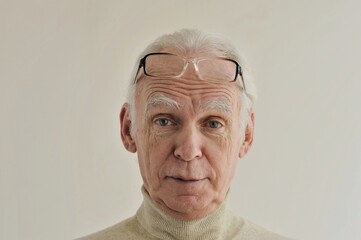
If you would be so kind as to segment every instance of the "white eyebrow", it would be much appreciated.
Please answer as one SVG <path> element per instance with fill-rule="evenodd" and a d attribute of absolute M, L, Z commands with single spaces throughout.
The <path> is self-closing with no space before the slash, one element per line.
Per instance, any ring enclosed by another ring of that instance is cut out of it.
<path fill-rule="evenodd" d="M 231 104 L 228 100 L 223 98 L 221 98 L 217 99 L 203 102 L 200 104 L 200 109 L 203 110 L 220 110 L 226 113 L 231 113 L 232 111 Z"/>
<path fill-rule="evenodd" d="M 146 112 L 148 112 L 151 108 L 160 107 L 165 107 L 170 108 L 175 110 L 179 110 L 181 107 L 181 105 L 176 101 L 170 98 L 163 95 L 154 95 L 150 97 L 146 106 Z"/>

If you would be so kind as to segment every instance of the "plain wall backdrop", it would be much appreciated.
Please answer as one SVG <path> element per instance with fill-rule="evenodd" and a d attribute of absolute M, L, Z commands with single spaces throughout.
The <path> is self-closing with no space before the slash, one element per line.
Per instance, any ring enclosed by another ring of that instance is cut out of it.
<path fill-rule="evenodd" d="M 272 230 L 297 239 L 322 240 L 361 240 L 361 52 L 361 18 L 359 1 L 337 0 L 300 1 L 290 0 L 268 0 L 222 1 L 208 0 L 178 1 L 172 0 L 134 1 L 128 0 L 24 1 L 0 1 L 0 160 L 0 240 L 33 239 L 72 239 L 101 229 L 133 215 L 143 200 L 140 191 L 141 183 L 136 156 L 125 151 L 119 136 L 119 110 L 125 99 L 127 86 L 136 58 L 148 43 L 161 34 L 188 27 L 221 34 L 232 41 L 246 57 L 258 87 L 259 96 L 255 110 L 255 141 L 250 153 L 240 161 L 231 191 L 230 203 L 236 214 L 249 219 Z"/>

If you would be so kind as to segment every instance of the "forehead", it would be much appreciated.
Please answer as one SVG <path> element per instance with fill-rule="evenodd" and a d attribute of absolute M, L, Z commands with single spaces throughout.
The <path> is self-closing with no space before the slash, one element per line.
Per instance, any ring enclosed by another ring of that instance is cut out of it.
<path fill-rule="evenodd" d="M 158 79 L 144 76 L 137 84 L 136 89 L 136 95 L 135 102 L 145 107 L 152 103 L 151 105 L 164 105 L 162 106 L 170 105 L 159 99 L 164 96 L 168 100 L 170 99 L 175 101 L 175 105 L 179 104 L 179 107 L 189 104 L 200 107 L 211 102 L 215 104 L 227 105 L 231 107 L 234 106 L 241 106 L 240 87 L 236 82 L 208 82 L 204 80 L 197 79 L 196 77 L 192 78 L 184 77 L 177 79 Z M 168 101 L 172 106 L 171 101 Z"/>
<path fill-rule="evenodd" d="M 181 78 L 158 79 L 154 77 L 145 76 L 142 71 L 137 81 L 136 92 L 136 102 L 142 101 L 142 105 L 146 105 L 155 96 L 163 95 L 175 100 L 176 101 L 191 101 L 193 105 L 197 102 L 199 106 L 204 102 L 214 101 L 215 99 L 224 101 L 228 101 L 232 105 L 236 104 L 240 106 L 240 101 L 241 87 L 238 81 L 231 82 L 223 81 L 213 82 L 200 79 L 194 69 L 187 69 L 187 71 Z M 201 48 L 196 51 L 172 48 L 168 47 L 161 50 L 162 53 L 169 53 L 187 57 L 223 57 L 215 51 L 203 50 Z"/>

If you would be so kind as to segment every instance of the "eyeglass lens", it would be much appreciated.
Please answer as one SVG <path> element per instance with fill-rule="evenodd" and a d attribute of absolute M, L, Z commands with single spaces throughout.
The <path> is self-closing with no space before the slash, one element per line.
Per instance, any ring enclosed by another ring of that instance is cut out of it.
<path fill-rule="evenodd" d="M 178 56 L 165 54 L 156 54 L 152 55 L 148 55 L 145 60 L 145 70 L 146 74 L 156 77 L 172 77 L 179 76 L 183 72 L 184 68 L 187 63 L 185 59 Z M 197 62 L 198 72 L 200 78 L 204 80 L 222 80 L 231 81 L 235 80 L 237 68 L 237 64 L 232 61 L 226 59 L 210 58 L 208 59 L 202 59 Z"/>

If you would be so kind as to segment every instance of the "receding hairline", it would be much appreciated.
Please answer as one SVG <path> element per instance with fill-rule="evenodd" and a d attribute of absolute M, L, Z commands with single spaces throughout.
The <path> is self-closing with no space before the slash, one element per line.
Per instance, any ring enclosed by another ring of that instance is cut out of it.
<path fill-rule="evenodd" d="M 135 104 L 135 100 L 136 84 L 134 82 L 134 78 L 139 69 L 139 60 L 149 53 L 164 51 L 165 48 L 177 48 L 181 53 L 185 54 L 190 52 L 194 53 L 195 52 L 200 54 L 203 52 L 210 53 L 216 56 L 229 58 L 238 62 L 242 67 L 243 78 L 247 89 L 247 94 L 243 90 L 241 94 L 242 100 L 242 108 L 243 108 L 250 112 L 257 97 L 257 92 L 250 73 L 243 57 L 239 53 L 236 48 L 230 40 L 219 34 L 211 33 L 195 29 L 182 29 L 175 32 L 163 35 L 159 37 L 147 46 L 138 57 L 138 58 L 132 72 L 129 86 L 128 87 L 127 99 L 130 106 L 132 121 L 136 123 L 135 113 L 136 109 Z"/>
<path fill-rule="evenodd" d="M 211 54 L 215 56 L 222 57 L 226 57 L 232 59 L 236 61 L 240 61 L 238 52 L 234 45 L 230 41 L 226 39 L 222 36 L 218 34 L 208 32 L 204 32 L 196 29 L 182 29 L 170 34 L 165 34 L 159 37 L 151 44 L 144 50 L 141 56 L 154 52 L 166 52 L 166 49 L 170 49 L 175 50 L 179 53 L 185 55 L 190 53 L 205 54 Z"/>

